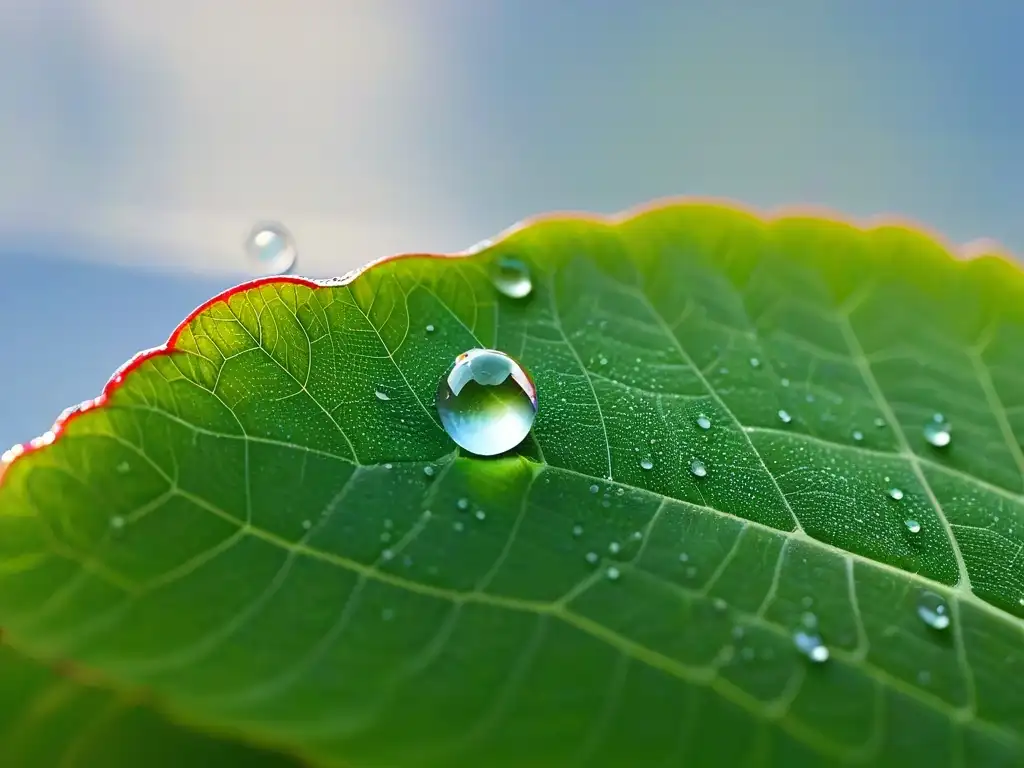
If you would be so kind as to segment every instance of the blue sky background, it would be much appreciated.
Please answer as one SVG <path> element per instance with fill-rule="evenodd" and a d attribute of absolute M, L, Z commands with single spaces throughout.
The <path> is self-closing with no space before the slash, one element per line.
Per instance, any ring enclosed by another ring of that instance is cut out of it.
<path fill-rule="evenodd" d="M 0 307 L 9 321 L 0 338 L 0 446 L 25 440 L 46 429 L 63 407 L 97 394 L 110 373 L 137 350 L 159 344 L 196 304 L 246 276 L 241 238 L 256 219 L 280 219 L 296 233 L 302 273 L 330 276 L 396 250 L 461 250 L 532 213 L 565 208 L 612 212 L 665 194 L 727 195 L 762 207 L 810 201 L 860 216 L 890 212 L 918 219 L 958 242 L 989 236 L 1024 254 L 1024 4 L 1013 0 L 836 0 L 626 2 L 622 0 L 221 0 L 39 0 L 0 4 L 0 222 Z"/>

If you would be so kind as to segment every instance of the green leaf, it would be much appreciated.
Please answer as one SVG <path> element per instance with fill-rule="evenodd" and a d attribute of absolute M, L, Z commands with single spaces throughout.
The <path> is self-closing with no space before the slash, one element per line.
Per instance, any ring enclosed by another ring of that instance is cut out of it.
<path fill-rule="evenodd" d="M 210 303 L 175 333 L 170 348 L 139 360 L 109 387 L 101 405 L 66 421 L 57 440 L 10 464 L 0 489 L 0 622 L 17 648 L 39 659 L 71 658 L 121 687 L 143 687 L 180 718 L 286 748 L 318 763 L 353 766 L 890 765 L 1020 765 L 1024 753 L 1024 273 L 999 257 L 958 260 L 925 235 L 898 226 L 867 230 L 809 217 L 766 222 L 737 211 L 693 203 L 666 207 L 612 225 L 580 219 L 549 220 L 525 227 L 465 259 L 414 257 L 384 261 L 346 283 L 281 280 L 253 284 Z M 475 346 L 500 348 L 520 360 L 535 378 L 541 407 L 531 436 L 514 454 L 488 461 L 462 455 L 439 425 L 432 398 L 455 355 Z M 499 295 L 488 277 L 495 260 L 509 254 L 529 264 L 535 290 L 523 301 Z M 811 611 L 831 658 L 814 664 L 793 643 Z M 917 614 L 925 590 L 947 601 L 950 626 L 932 629 Z M 929 445 L 924 429 L 937 411 L 953 425 L 949 446 Z M 694 458 L 706 465 L 704 478 L 689 471 Z"/>
<path fill-rule="evenodd" d="M 284 757 L 214 738 L 208 735 L 170 724 L 131 698 L 79 683 L 40 664 L 27 660 L 6 646 L 0 646 L 0 764 L 20 768 L 167 768 L 216 766 L 220 768 L 297 768 L 298 764 Z"/>

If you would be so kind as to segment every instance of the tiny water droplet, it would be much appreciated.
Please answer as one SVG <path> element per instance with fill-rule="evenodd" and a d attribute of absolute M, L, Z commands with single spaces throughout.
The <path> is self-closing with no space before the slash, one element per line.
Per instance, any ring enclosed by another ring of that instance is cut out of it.
<path fill-rule="evenodd" d="M 691 461 L 690 467 L 692 474 L 696 477 L 705 477 L 707 474 L 707 470 L 704 463 L 697 459 Z"/>
<path fill-rule="evenodd" d="M 759 368 L 761 364 L 759 359 L 756 357 L 751 357 L 749 361 L 752 368 Z"/>
<path fill-rule="evenodd" d="M 393 609 L 389 608 L 384 608 L 381 613 L 381 617 L 383 621 L 391 621 L 394 617 L 395 613 Z"/>
<path fill-rule="evenodd" d="M 528 268 L 521 260 L 511 257 L 502 257 L 495 262 L 492 272 L 492 281 L 499 292 L 508 297 L 516 299 L 526 298 L 532 291 L 532 282 Z"/>
<path fill-rule="evenodd" d="M 800 630 L 793 634 L 793 640 L 796 647 L 799 651 L 811 661 L 815 663 L 822 663 L 828 660 L 829 656 L 829 650 L 818 633 Z"/>
<path fill-rule="evenodd" d="M 703 430 L 707 430 L 711 428 L 711 423 L 710 419 L 703 414 L 700 414 L 696 420 L 697 425 Z"/>
<path fill-rule="evenodd" d="M 924 436 L 927 442 L 931 445 L 939 448 L 948 446 L 951 441 L 951 426 L 940 413 L 935 413 L 931 421 L 924 426 Z"/>
<path fill-rule="evenodd" d="M 678 556 L 679 561 L 683 563 L 687 562 L 689 559 L 689 555 L 685 552 L 681 552 Z"/>
<path fill-rule="evenodd" d="M 862 441 L 864 438 L 864 433 L 859 430 L 854 430 L 852 433 L 852 437 L 854 441 Z"/>
<path fill-rule="evenodd" d="M 608 549 L 609 553 L 613 554 L 618 554 L 621 549 L 621 545 L 617 542 L 614 541 L 609 544 Z"/>
<path fill-rule="evenodd" d="M 381 558 L 386 561 L 390 561 L 394 556 L 394 551 L 390 549 L 384 549 L 381 553 Z"/>
<path fill-rule="evenodd" d="M 590 564 L 596 564 L 599 559 L 598 553 L 592 551 L 585 554 L 585 560 Z"/>
<path fill-rule="evenodd" d="M 433 324 L 429 324 L 425 326 L 426 333 L 432 333 L 435 331 L 435 327 Z"/>
<path fill-rule="evenodd" d="M 917 520 L 908 518 L 905 522 L 906 527 L 909 532 L 913 534 L 916 534 L 920 532 L 922 528 L 921 524 Z"/>
<path fill-rule="evenodd" d="M 621 574 L 619 569 L 615 566 L 609 566 L 606 571 L 606 575 L 609 580 L 614 581 L 618 580 Z"/>
<path fill-rule="evenodd" d="M 607 358 L 602 356 L 599 360 L 599 365 L 604 366 L 608 364 L 608 360 Z"/>
<path fill-rule="evenodd" d="M 900 488 L 893 487 L 888 490 L 888 495 L 893 499 L 897 501 L 904 499 L 904 493 Z"/>
<path fill-rule="evenodd" d="M 917 673 L 916 677 L 919 684 L 926 686 L 930 683 L 931 679 L 931 673 L 927 670 L 921 670 Z"/>
<path fill-rule="evenodd" d="M 806 402 L 810 403 L 815 401 L 815 397 L 813 393 L 807 393 L 805 397 Z"/>
<path fill-rule="evenodd" d="M 780 409 L 778 412 L 778 418 L 785 424 L 792 423 L 792 417 L 785 409 Z"/>
<path fill-rule="evenodd" d="M 950 626 L 950 616 L 945 599 L 937 593 L 929 591 L 923 591 L 918 598 L 917 613 L 920 619 L 928 626 L 937 630 L 944 630 Z"/>
<path fill-rule="evenodd" d="M 268 276 L 286 274 L 293 268 L 296 261 L 297 251 L 293 237 L 283 225 L 273 222 L 264 222 L 256 225 L 250 232 L 245 243 L 245 249 L 253 270 L 259 274 Z"/>
<path fill-rule="evenodd" d="M 461 521 L 455 521 L 453 524 L 453 529 L 457 532 L 462 532 L 464 529 L 464 523 Z"/>
<path fill-rule="evenodd" d="M 818 618 L 813 612 L 808 611 L 801 614 L 801 624 L 808 629 L 816 629 L 818 625 Z"/>
<path fill-rule="evenodd" d="M 595 484 L 591 484 L 593 485 L 590 485 L 589 490 L 591 494 L 597 494 L 599 490 L 599 486 Z"/>
<path fill-rule="evenodd" d="M 573 526 L 572 531 L 572 535 L 575 537 L 580 537 L 583 533 L 583 526 L 578 524 Z"/>
<path fill-rule="evenodd" d="M 653 462 L 649 459 L 643 459 L 640 463 L 641 468 L 644 470 L 651 470 L 653 467 Z"/>
<path fill-rule="evenodd" d="M 727 610 L 728 606 L 727 602 L 721 597 L 717 597 L 713 599 L 713 607 L 716 611 L 720 612 L 724 612 Z"/>
<path fill-rule="evenodd" d="M 790 381 L 788 378 L 784 377 L 780 379 L 781 386 L 785 387 L 789 387 L 790 385 Z"/>
<path fill-rule="evenodd" d="M 127 474 L 130 470 L 130 464 L 126 461 L 121 461 L 116 467 L 116 471 L 121 474 Z"/>
<path fill-rule="evenodd" d="M 503 352 L 487 349 L 472 349 L 458 356 L 448 374 L 440 380 L 436 397 L 436 405 L 442 424 L 449 435 L 460 447 L 477 455 L 492 456 L 511 450 L 524 440 L 532 427 L 537 411 L 537 393 L 530 375 L 512 358 Z"/>
<path fill-rule="evenodd" d="M 384 401 L 389 401 L 390 397 L 387 394 L 380 390 L 375 390 L 375 395 L 379 400 Z"/>
<path fill-rule="evenodd" d="M 874 420 L 874 425 L 879 428 L 884 428 L 886 425 L 886 421 L 881 417 L 876 417 Z"/>
<path fill-rule="evenodd" d="M 423 468 L 423 474 L 428 477 L 433 477 L 435 473 L 434 466 L 428 465 Z"/>
<path fill-rule="evenodd" d="M 1020 597 L 1017 603 L 1023 607 L 1024 607 L 1024 597 Z"/>
<path fill-rule="evenodd" d="M 121 529 L 125 524 L 125 519 L 119 515 L 115 515 L 110 518 L 109 523 L 112 528 L 117 529 Z"/>
<path fill-rule="evenodd" d="M 457 500 L 456 505 L 459 510 L 464 511 L 468 509 L 469 505 L 469 500 L 466 498 L 461 498 Z"/>
<path fill-rule="evenodd" d="M 306 530 L 310 530 L 312 527 L 312 521 L 308 519 L 306 519 L 302 521 L 302 527 Z"/>
<path fill-rule="evenodd" d="M 476 510 L 475 515 L 476 519 L 482 521 L 486 518 L 486 513 L 482 510 Z"/>

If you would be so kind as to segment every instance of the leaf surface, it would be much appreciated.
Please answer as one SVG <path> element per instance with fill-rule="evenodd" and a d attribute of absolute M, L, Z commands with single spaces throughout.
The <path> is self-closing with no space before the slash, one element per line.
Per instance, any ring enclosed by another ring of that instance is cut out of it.
<path fill-rule="evenodd" d="M 615 224 L 564 218 L 534 223 L 464 258 L 409 257 L 382 262 L 350 280 L 319 285 L 295 279 L 256 283 L 212 301 L 175 333 L 169 349 L 141 358 L 111 386 L 101 405 L 66 421 L 58 440 L 12 463 L 0 488 L 0 622 L 17 648 L 41 659 L 70 658 L 124 687 L 144 687 L 186 719 L 283 746 L 322 764 L 358 766 L 879 765 L 1017 765 L 1024 755 L 1024 274 L 994 256 L 962 261 L 919 232 L 892 226 L 866 230 L 808 216 L 765 221 L 735 210 L 690 203 L 657 209 Z M 456 354 L 482 345 L 518 358 L 535 379 L 541 408 L 530 437 L 514 453 L 489 461 L 462 455 L 440 425 L 432 399 Z M 525 300 L 506 298 L 491 284 L 492 265 L 510 255 L 528 264 L 535 287 Z M 794 635 L 813 624 L 829 650 L 828 662 L 814 664 L 794 646 Z M 936 630 L 918 615 L 926 591 L 946 601 L 950 625 Z M 952 426 L 950 444 L 936 448 L 924 436 L 936 412 Z"/>
<path fill-rule="evenodd" d="M 80 683 L 45 666 L 28 660 L 5 645 L 0 648 L 0 765 L 22 768 L 156 768 L 298 768 L 298 764 L 284 757 L 226 741 L 182 727 L 172 725 L 131 698 Z"/>

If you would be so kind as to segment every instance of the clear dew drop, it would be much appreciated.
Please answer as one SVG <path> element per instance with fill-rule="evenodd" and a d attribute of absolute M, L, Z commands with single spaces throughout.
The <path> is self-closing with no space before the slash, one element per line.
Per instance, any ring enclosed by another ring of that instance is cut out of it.
<path fill-rule="evenodd" d="M 944 630 L 949 627 L 951 621 L 947 603 L 943 597 L 935 592 L 923 591 L 919 597 L 917 605 L 917 613 L 920 619 L 929 627 L 936 630 Z"/>
<path fill-rule="evenodd" d="M 640 461 L 640 467 L 644 470 L 649 470 L 653 469 L 653 461 L 646 458 Z"/>
<path fill-rule="evenodd" d="M 852 433 L 852 437 L 854 441 L 860 442 L 864 439 L 864 435 L 862 431 L 858 430 L 854 430 Z"/>
<path fill-rule="evenodd" d="M 115 515 L 110 518 L 109 523 L 111 528 L 116 529 L 120 529 L 124 527 L 125 523 L 125 518 L 119 515 Z"/>
<path fill-rule="evenodd" d="M 793 634 L 793 641 L 798 651 L 814 663 L 823 663 L 829 659 L 829 649 L 824 643 L 820 635 L 812 631 L 799 630 Z"/>
<path fill-rule="evenodd" d="M 926 441 L 931 445 L 938 448 L 947 447 L 951 441 L 951 426 L 942 414 L 936 413 L 932 418 L 925 426 L 923 432 Z"/>
<path fill-rule="evenodd" d="M 432 324 L 428 324 L 425 328 L 426 333 L 433 333 L 435 330 L 435 326 Z"/>
<path fill-rule="evenodd" d="M 599 492 L 599 488 L 597 484 L 594 484 L 590 485 L 589 490 L 591 494 L 596 494 Z"/>
<path fill-rule="evenodd" d="M 423 474 L 429 478 L 435 476 L 435 470 L 433 466 L 428 465 L 423 468 Z"/>
<path fill-rule="evenodd" d="M 1020 597 L 1022 598 L 1019 598 L 1018 603 L 1020 606 L 1024 607 L 1024 597 Z"/>
<path fill-rule="evenodd" d="M 474 515 L 478 521 L 482 521 L 486 519 L 486 513 L 482 510 L 477 510 Z"/>
<path fill-rule="evenodd" d="M 609 566 L 606 570 L 606 576 L 608 580 L 612 581 L 616 581 L 620 578 L 621 574 L 620 569 L 615 566 Z"/>
<path fill-rule="evenodd" d="M 690 468 L 691 472 L 694 476 L 699 478 L 707 476 L 707 470 L 704 463 L 697 459 L 691 460 Z"/>
<path fill-rule="evenodd" d="M 910 533 L 915 534 L 919 533 L 922 529 L 920 522 L 914 519 L 909 518 L 905 520 L 905 525 L 907 529 Z"/>
<path fill-rule="evenodd" d="M 888 495 L 894 500 L 898 501 L 904 499 L 904 493 L 900 488 L 893 487 L 888 490 Z"/>
<path fill-rule="evenodd" d="M 761 363 L 758 357 L 751 357 L 749 360 L 750 366 L 755 369 L 760 367 Z"/>
<path fill-rule="evenodd" d="M 246 254 L 253 270 L 259 274 L 265 276 L 286 274 L 294 267 L 297 256 L 295 242 L 290 232 L 281 224 L 274 222 L 264 222 L 256 225 L 250 232 L 245 242 Z"/>
<path fill-rule="evenodd" d="M 389 401 L 390 397 L 384 392 L 380 390 L 375 390 L 375 394 L 376 398 L 382 401 Z"/>
<path fill-rule="evenodd" d="M 534 422 L 537 411 L 537 393 L 530 375 L 511 357 L 500 351 L 488 349 L 472 349 L 458 356 L 451 369 L 440 381 L 436 396 L 436 405 L 441 422 L 449 436 L 461 447 L 474 454 L 485 456 L 497 455 L 513 449 L 526 438 Z"/>
<path fill-rule="evenodd" d="M 587 563 L 592 565 L 596 564 L 599 560 L 599 556 L 596 552 L 590 551 L 585 555 L 585 559 Z"/>
<path fill-rule="evenodd" d="M 609 544 L 608 549 L 609 553 L 613 555 L 618 554 L 621 550 L 621 545 L 617 542 L 614 541 Z"/>
<path fill-rule="evenodd" d="M 886 425 L 886 421 L 881 417 L 876 417 L 874 420 L 874 425 L 879 428 L 884 428 Z"/>
<path fill-rule="evenodd" d="M 780 379 L 780 381 L 781 386 L 788 387 L 790 386 L 790 381 L 788 378 L 784 377 Z"/>
<path fill-rule="evenodd" d="M 466 511 L 469 507 L 469 500 L 466 498 L 459 498 L 456 503 L 457 508 L 461 511 Z"/>
<path fill-rule="evenodd" d="M 792 417 L 789 412 L 781 408 L 778 412 L 778 417 L 782 423 L 787 424 L 792 423 Z"/>
<path fill-rule="evenodd" d="M 581 536 L 584 530 L 582 526 L 578 524 L 573 526 L 572 531 L 572 535 L 577 538 Z"/>
<path fill-rule="evenodd" d="M 498 291 L 508 297 L 516 299 L 526 298 L 532 291 L 532 281 L 528 267 L 518 259 L 510 257 L 504 257 L 497 260 L 492 270 L 492 281 Z"/>
<path fill-rule="evenodd" d="M 706 430 L 710 429 L 711 425 L 710 419 L 703 414 L 701 414 L 696 418 L 696 423 L 702 430 Z"/>

